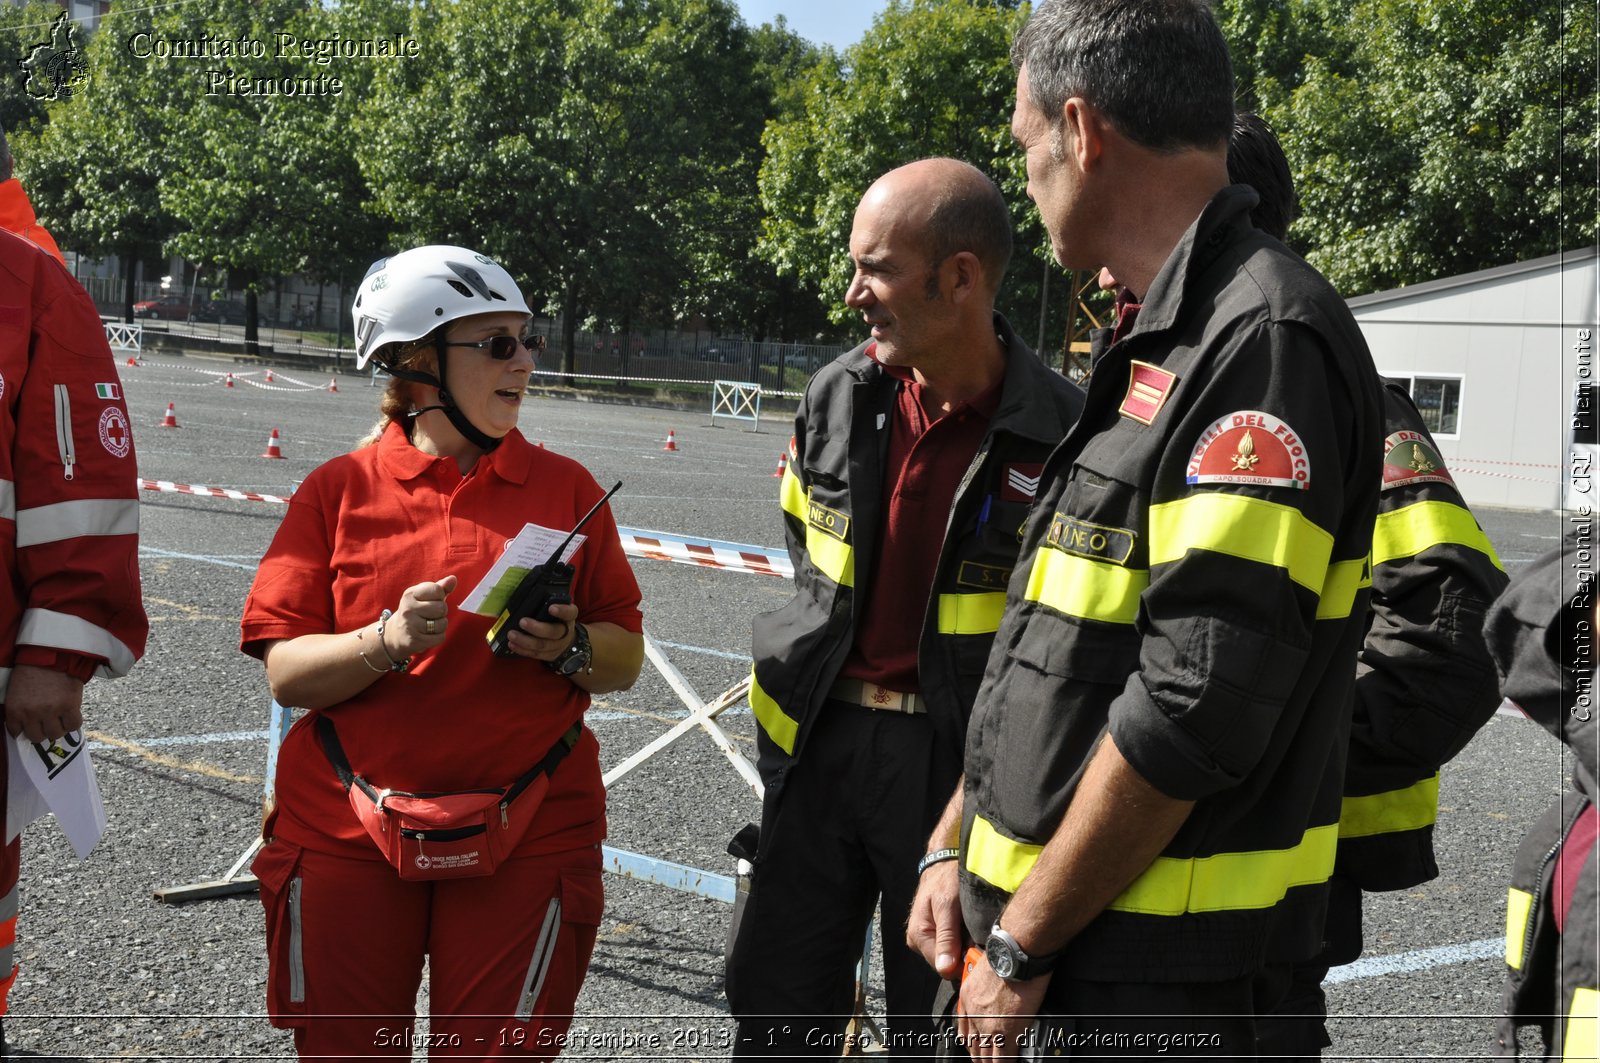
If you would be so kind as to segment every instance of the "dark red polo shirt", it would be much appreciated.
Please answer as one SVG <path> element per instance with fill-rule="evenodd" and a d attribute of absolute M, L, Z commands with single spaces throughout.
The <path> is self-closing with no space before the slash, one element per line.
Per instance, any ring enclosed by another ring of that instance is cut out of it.
<path fill-rule="evenodd" d="M 977 453 L 999 401 L 1002 383 L 932 420 L 922 401 L 924 390 L 907 368 L 884 366 L 885 371 L 899 382 L 885 464 L 882 503 L 884 520 L 872 572 L 854 642 L 840 674 L 902 692 L 919 691 L 917 669 L 918 646 L 956 489 Z"/>

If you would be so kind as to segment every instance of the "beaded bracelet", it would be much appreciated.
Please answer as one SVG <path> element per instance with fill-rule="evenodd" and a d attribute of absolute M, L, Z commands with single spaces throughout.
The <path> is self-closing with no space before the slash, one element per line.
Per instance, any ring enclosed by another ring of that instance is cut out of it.
<path fill-rule="evenodd" d="M 390 662 L 390 672 L 405 672 L 412 660 L 411 656 L 407 656 L 397 662 L 388 650 L 384 637 L 386 622 L 394 615 L 391 609 L 383 609 L 377 623 L 377 634 L 380 647 Z"/>
<path fill-rule="evenodd" d="M 917 873 L 919 877 L 930 867 L 936 864 L 957 859 L 961 853 L 958 848 L 944 848 L 926 854 L 920 861 L 917 868 Z"/>

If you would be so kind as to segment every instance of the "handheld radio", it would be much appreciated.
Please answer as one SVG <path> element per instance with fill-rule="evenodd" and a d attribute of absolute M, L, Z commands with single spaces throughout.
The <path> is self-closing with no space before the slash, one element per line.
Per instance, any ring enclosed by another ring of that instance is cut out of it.
<path fill-rule="evenodd" d="M 507 643 L 511 630 L 520 630 L 520 621 L 527 617 L 546 622 L 554 621 L 548 609 L 553 604 L 571 604 L 570 588 L 574 574 L 574 568 L 560 560 L 568 545 L 589 520 L 622 486 L 620 480 L 580 519 L 566 538 L 555 549 L 546 562 L 528 571 L 511 595 L 486 637 L 493 655 L 504 657 L 515 656 Z"/>

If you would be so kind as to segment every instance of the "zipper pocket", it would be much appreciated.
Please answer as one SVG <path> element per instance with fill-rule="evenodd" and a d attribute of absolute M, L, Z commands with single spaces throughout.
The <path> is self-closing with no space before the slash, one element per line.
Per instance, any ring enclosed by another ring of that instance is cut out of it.
<path fill-rule="evenodd" d="M 73 443 L 69 394 L 67 385 L 57 384 L 54 389 L 57 443 L 60 459 L 64 468 L 64 479 L 71 481 L 74 475 L 75 457 Z"/>

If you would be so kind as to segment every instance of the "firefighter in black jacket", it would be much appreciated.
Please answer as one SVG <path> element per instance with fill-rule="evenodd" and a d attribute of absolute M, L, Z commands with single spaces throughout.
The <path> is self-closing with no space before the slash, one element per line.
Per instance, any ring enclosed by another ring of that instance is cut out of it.
<path fill-rule="evenodd" d="M 1538 1025 L 1548 1060 L 1592 1060 L 1600 1056 L 1600 951 L 1597 947 L 1600 818 L 1594 802 L 1600 791 L 1600 725 L 1596 724 L 1595 685 L 1596 610 L 1595 511 L 1582 497 L 1567 511 L 1571 529 L 1562 547 L 1537 560 L 1517 576 L 1489 614 L 1485 633 L 1501 677 L 1503 694 L 1568 747 L 1572 786 L 1531 827 L 1515 858 L 1508 898 L 1506 949 L 1507 974 L 1497 1055 L 1518 1057 L 1517 1026 Z"/>
<path fill-rule="evenodd" d="M 1494 668 L 1482 634 L 1484 613 L 1508 582 L 1497 555 L 1460 494 L 1421 415 L 1404 388 L 1390 382 L 1384 392 L 1384 459 L 1378 517 L 1374 530 L 1370 614 L 1356 674 L 1354 715 L 1343 792 L 1338 845 L 1322 953 L 1308 962 L 1273 966 L 1257 992 L 1277 1001 L 1274 1016 L 1258 1018 L 1258 1052 L 1262 1055 L 1314 1057 L 1328 1044 L 1322 983 L 1330 967 L 1354 962 L 1362 952 L 1362 891 L 1382 892 L 1411 888 L 1439 876 L 1433 846 L 1441 767 L 1455 756 L 1493 713 L 1500 700 Z M 1231 180 L 1254 187 L 1261 199 L 1250 215 L 1256 227 L 1283 242 L 1296 208 L 1292 177 L 1276 135 L 1257 115 L 1239 114 L 1231 134 L 1228 161 Z"/>
<path fill-rule="evenodd" d="M 960 989 L 960 1029 L 974 1058 L 1011 1058 L 1036 1015 L 1094 1014 L 1096 1040 L 1079 1042 L 1070 1020 L 1035 1027 L 1045 1054 L 1060 1048 L 1149 1054 L 1156 1041 L 1217 1055 L 1254 1054 L 1254 978 L 1271 959 L 1308 959 L 1319 950 L 1328 878 L 1333 870 L 1356 653 L 1366 621 L 1369 549 L 1377 510 L 1382 424 L 1380 385 L 1360 333 L 1340 297 L 1302 261 L 1248 223 L 1254 192 L 1225 185 L 1233 87 L 1226 45 L 1204 3 L 1141 4 L 1136 18 L 1105 0 L 1058 0 L 1037 7 L 1012 52 L 1019 69 L 1014 135 L 1026 151 L 1030 190 L 1064 265 L 1104 265 L 1146 298 L 1130 330 L 1095 362 L 1083 418 L 1049 460 L 969 732 L 961 818 L 961 906 L 968 935 L 983 946 Z M 912 924 L 931 923 L 934 962 L 951 959 L 941 868 L 925 876 Z M 1131 77 L 1160 57 L 1162 78 Z"/>
<path fill-rule="evenodd" d="M 993 183 L 966 163 L 933 158 L 892 171 L 873 185 L 857 209 L 849 250 L 856 270 L 845 299 L 872 326 L 872 339 L 821 370 L 809 384 L 796 418 L 793 452 L 780 491 L 797 592 L 787 605 L 754 621 L 752 698 L 765 796 L 752 881 L 733 930 L 726 972 L 729 1006 L 739 1021 L 738 1054 L 839 1056 L 853 1003 L 853 971 L 880 892 L 891 1049 L 898 1059 L 931 1055 L 929 1010 L 938 980 L 904 944 L 904 927 L 926 835 L 957 784 L 966 722 L 988 653 L 1042 461 L 1081 411 L 1082 391 L 1042 364 L 992 309 L 1011 249 L 1011 216 Z"/>

